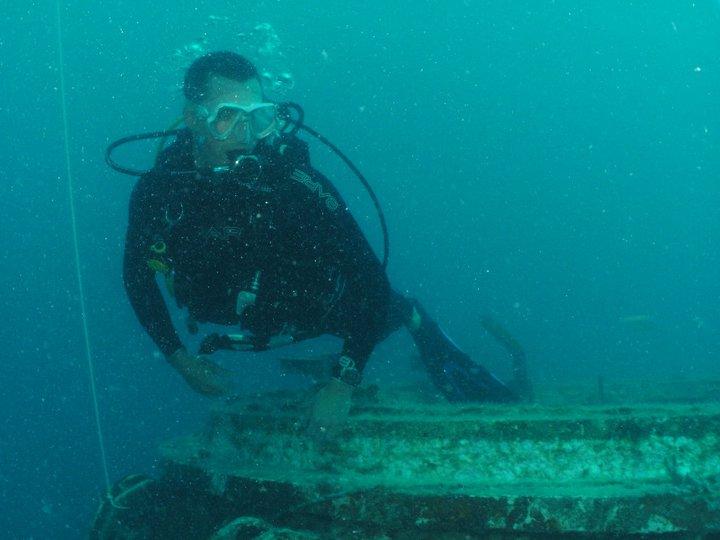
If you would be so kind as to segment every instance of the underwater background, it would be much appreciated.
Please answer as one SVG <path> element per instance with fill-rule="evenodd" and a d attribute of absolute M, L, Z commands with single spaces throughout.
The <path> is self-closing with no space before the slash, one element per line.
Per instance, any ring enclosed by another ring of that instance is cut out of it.
<path fill-rule="evenodd" d="M 308 122 L 345 151 L 370 180 L 386 211 L 391 241 L 389 273 L 396 288 L 420 299 L 461 347 L 500 375 L 508 376 L 508 360 L 481 328 L 482 316 L 490 313 L 518 338 L 528 353 L 530 374 L 535 384 L 625 380 L 718 379 L 720 346 L 720 254 L 720 3 L 713 0 L 494 1 L 318 2 L 99 2 L 63 1 L 61 7 L 68 118 L 67 135 L 61 118 L 56 2 L 9 0 L 0 14 L 0 149 L 0 314 L 0 538 L 77 538 L 85 535 L 104 487 L 90 393 L 74 260 L 64 141 L 69 144 L 88 323 L 111 481 L 133 472 L 154 473 L 159 441 L 197 428 L 211 402 L 192 393 L 158 355 L 132 313 L 121 282 L 121 267 L 128 199 L 134 180 L 109 170 L 102 157 L 107 144 L 124 135 L 167 128 L 180 113 L 183 68 L 202 50 L 231 49 L 251 57 L 267 73 L 271 98 L 300 102 Z M 333 179 L 376 247 L 381 248 L 381 235 L 371 203 L 351 173 L 323 147 L 312 144 L 314 163 Z M 223 365 L 242 371 L 240 391 L 259 391 L 309 383 L 282 374 L 272 354 L 222 356 Z M 410 340 L 401 331 L 379 347 L 369 364 L 366 381 L 394 385 L 413 378 Z M 118 159 L 138 167 L 151 165 L 155 145 L 138 144 L 118 152 Z M 337 342 L 322 340 L 299 350 L 331 349 Z"/>

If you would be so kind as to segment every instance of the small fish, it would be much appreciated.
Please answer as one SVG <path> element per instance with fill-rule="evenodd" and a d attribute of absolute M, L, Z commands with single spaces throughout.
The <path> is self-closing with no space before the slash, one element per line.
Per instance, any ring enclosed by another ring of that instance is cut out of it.
<path fill-rule="evenodd" d="M 646 314 L 637 314 L 635 315 L 623 316 L 618 319 L 621 325 L 630 329 L 649 331 L 657 330 L 658 326 L 653 316 Z"/>

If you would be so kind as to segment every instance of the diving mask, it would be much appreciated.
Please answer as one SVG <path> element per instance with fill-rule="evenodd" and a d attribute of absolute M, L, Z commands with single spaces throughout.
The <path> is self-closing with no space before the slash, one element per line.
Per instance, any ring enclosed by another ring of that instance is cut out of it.
<path fill-rule="evenodd" d="M 237 134 L 238 139 L 245 141 L 258 140 L 265 138 L 277 129 L 277 112 L 275 103 L 254 103 L 245 105 L 233 102 L 223 102 L 215 105 L 210 109 L 204 106 L 198 106 L 198 116 L 205 119 L 211 135 L 217 140 L 227 140 L 233 133 Z"/>

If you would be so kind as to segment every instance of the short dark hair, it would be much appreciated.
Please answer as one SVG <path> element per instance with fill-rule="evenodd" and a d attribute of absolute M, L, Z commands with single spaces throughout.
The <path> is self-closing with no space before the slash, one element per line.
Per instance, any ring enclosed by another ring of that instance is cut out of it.
<path fill-rule="evenodd" d="M 188 69 L 185 75 L 183 90 L 186 99 L 194 103 L 200 103 L 207 96 L 209 80 L 213 75 L 217 75 L 240 82 L 259 77 L 256 67 L 246 58 L 236 53 L 228 51 L 215 51 L 207 54 L 195 60 Z"/>

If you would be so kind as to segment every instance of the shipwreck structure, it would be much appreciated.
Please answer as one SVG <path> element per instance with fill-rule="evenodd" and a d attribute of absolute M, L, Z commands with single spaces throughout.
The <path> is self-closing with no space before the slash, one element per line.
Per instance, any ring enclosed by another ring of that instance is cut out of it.
<path fill-rule="evenodd" d="M 161 450 L 165 460 L 163 477 L 128 476 L 115 486 L 112 500 L 104 501 L 97 512 L 91 536 L 97 539 L 142 538 L 187 538 L 226 539 L 249 538 L 389 538 L 412 539 L 605 537 L 609 536 L 693 538 L 720 529 L 720 407 L 717 383 L 704 383 L 692 388 L 680 385 L 603 385 L 599 399 L 579 390 L 539 393 L 540 404 L 504 406 L 461 406 L 418 402 L 409 391 L 382 395 L 367 390 L 353 408 L 348 426 L 335 438 L 319 441 L 304 434 L 305 407 L 299 396 L 279 394 L 226 403 L 216 408 L 203 432 L 167 442 Z"/>

